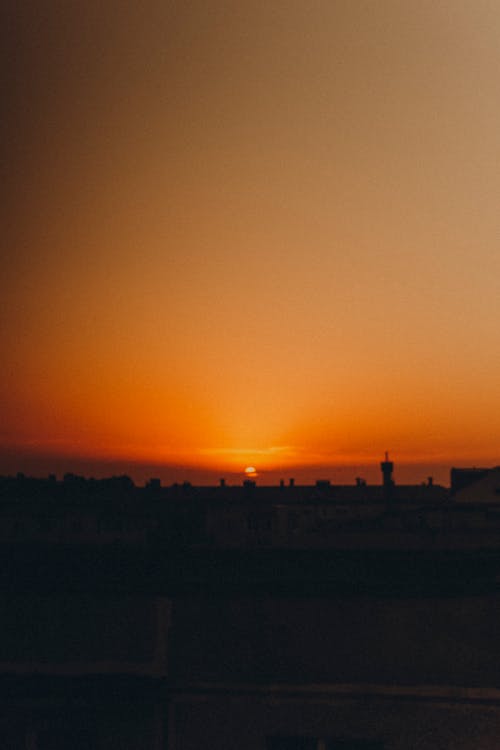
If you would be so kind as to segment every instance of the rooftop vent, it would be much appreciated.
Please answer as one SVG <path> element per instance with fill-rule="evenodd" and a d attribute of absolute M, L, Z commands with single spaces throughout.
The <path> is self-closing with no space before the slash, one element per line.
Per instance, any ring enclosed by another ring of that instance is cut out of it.
<path fill-rule="evenodd" d="M 328 488 L 332 485 L 331 484 L 330 480 L 326 479 L 321 479 L 316 481 L 316 487 L 319 488 Z"/>

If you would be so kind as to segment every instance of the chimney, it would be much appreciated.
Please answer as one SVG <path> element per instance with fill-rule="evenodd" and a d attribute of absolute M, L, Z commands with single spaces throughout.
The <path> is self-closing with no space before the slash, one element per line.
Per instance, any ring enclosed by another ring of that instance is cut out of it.
<path fill-rule="evenodd" d="M 318 488 L 324 488 L 322 489 L 328 488 L 332 485 L 331 484 L 330 480 L 326 479 L 317 479 L 316 482 L 315 486 Z"/>

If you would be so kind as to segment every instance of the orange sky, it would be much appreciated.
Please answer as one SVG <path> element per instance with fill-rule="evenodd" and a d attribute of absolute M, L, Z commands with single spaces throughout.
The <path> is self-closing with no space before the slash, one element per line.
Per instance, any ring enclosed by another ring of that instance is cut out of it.
<path fill-rule="evenodd" d="M 280 472 L 335 478 L 339 466 L 374 468 L 387 448 L 410 480 L 422 480 L 429 471 L 445 482 L 450 465 L 500 463 L 500 336 L 498 327 L 500 291 L 500 8 L 490 0 L 345 2 L 134 2 L 6 2 L 2 45 L 3 121 L 1 125 L 4 255 L 1 291 L 3 365 L 0 387 L 0 472 L 37 469 L 38 474 L 84 462 L 86 473 L 112 466 L 155 467 L 167 480 L 240 472 L 249 464 L 274 481 Z"/>

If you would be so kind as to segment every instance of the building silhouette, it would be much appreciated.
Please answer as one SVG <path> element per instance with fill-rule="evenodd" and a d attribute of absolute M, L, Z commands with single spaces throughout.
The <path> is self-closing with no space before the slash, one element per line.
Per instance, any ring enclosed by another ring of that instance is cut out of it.
<path fill-rule="evenodd" d="M 385 456 L 380 485 L 369 485 L 360 479 L 351 485 L 334 485 L 325 480 L 303 487 L 290 480 L 268 488 L 248 480 L 240 486 L 195 487 L 187 483 L 163 488 L 158 480 L 138 488 L 127 476 L 95 481 L 68 475 L 61 481 L 20 476 L 0 479 L 0 579 L 2 586 L 0 617 L 0 747 L 12 749 L 109 748 L 288 750 L 382 750 L 405 748 L 497 748 L 500 725 L 500 643 L 497 624 L 500 611 L 500 469 L 452 469 L 450 490 L 428 481 L 419 485 L 398 485 L 393 478 L 393 463 Z"/>

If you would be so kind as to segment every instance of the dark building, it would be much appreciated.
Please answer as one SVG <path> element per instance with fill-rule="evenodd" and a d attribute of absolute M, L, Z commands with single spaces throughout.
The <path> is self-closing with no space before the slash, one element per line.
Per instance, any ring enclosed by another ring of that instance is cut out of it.
<path fill-rule="evenodd" d="M 127 477 L 98 482 L 70 476 L 64 480 L 0 479 L 0 508 L 2 605 L 0 609 L 0 747 L 15 750 L 50 750 L 63 748 L 301 750 L 384 750 L 406 748 L 497 748 L 500 729 L 500 643 L 497 623 L 500 613 L 500 494 L 495 494 L 496 469 L 449 491 L 430 482 L 413 487 L 394 484 L 392 462 L 387 459 L 382 464 L 383 484 L 340 486 L 325 481 L 306 487 L 284 483 L 276 487 L 242 486 L 194 487 L 187 484 L 163 488 L 158 481 L 139 489 Z M 474 499 L 474 481 L 481 500 Z"/>

